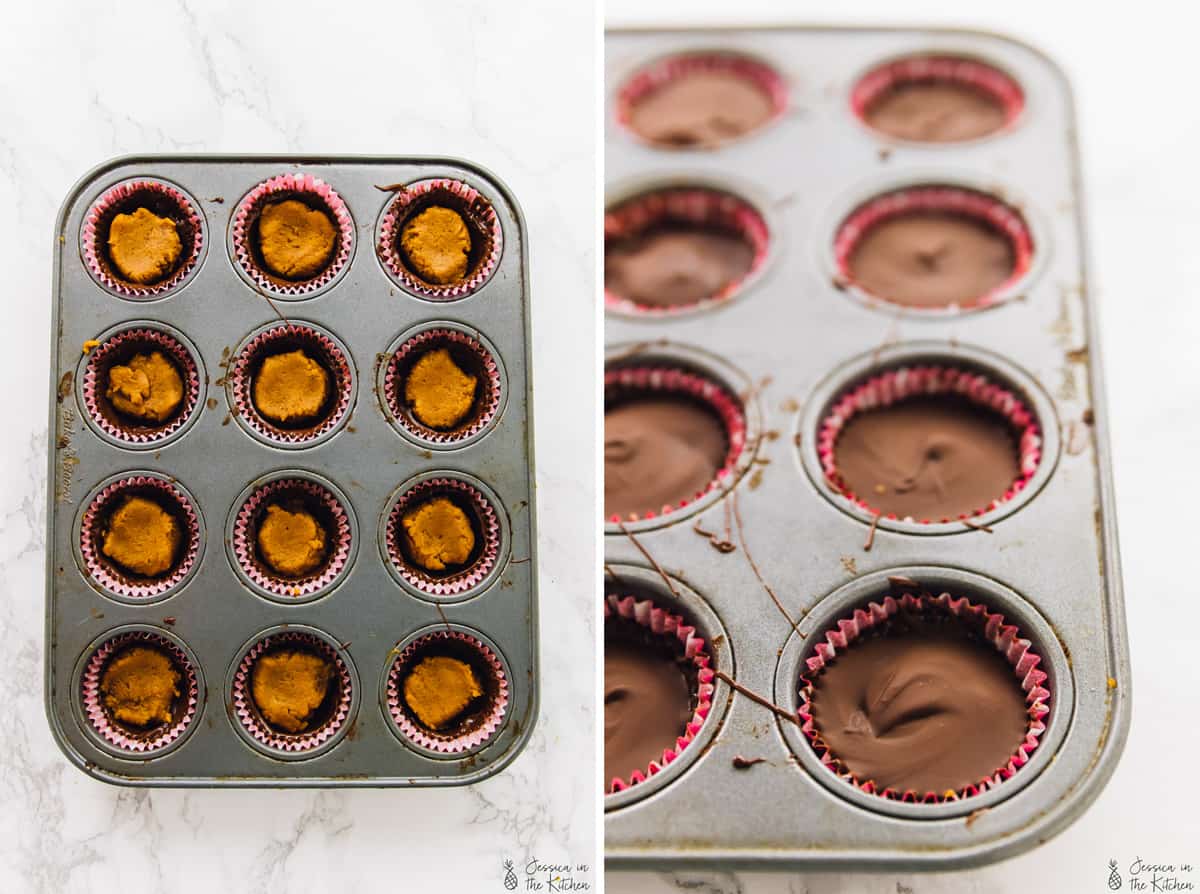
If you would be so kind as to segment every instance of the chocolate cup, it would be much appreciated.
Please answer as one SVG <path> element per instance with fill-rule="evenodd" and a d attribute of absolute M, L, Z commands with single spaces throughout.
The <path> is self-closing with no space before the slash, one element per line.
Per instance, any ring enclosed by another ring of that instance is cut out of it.
<path fill-rule="evenodd" d="M 179 482 L 161 473 L 145 471 L 116 474 L 97 486 L 86 498 L 76 524 L 77 557 L 85 577 L 104 595 L 121 602 L 140 604 L 159 601 L 179 591 L 192 577 L 199 565 L 204 543 L 204 526 L 195 499 Z M 109 518 L 125 497 L 139 496 L 151 500 L 174 518 L 183 533 L 171 567 L 165 574 L 152 577 L 140 575 L 122 567 L 103 553 L 102 542 Z"/>
<path fill-rule="evenodd" d="M 966 598 L 943 592 L 938 595 L 902 583 L 900 595 L 889 595 L 861 606 L 826 630 L 806 660 L 807 670 L 800 680 L 798 713 L 803 734 L 823 765 L 862 792 L 889 800 L 911 803 L 935 804 L 966 799 L 994 789 L 1012 777 L 1027 764 L 1045 732 L 1050 699 L 1049 675 L 1038 666 L 1044 661 L 1015 625 L 1005 623 L 1004 616 Z M 883 629 L 900 612 L 942 615 L 955 618 L 982 640 L 996 648 L 1013 669 L 1014 679 L 1025 694 L 1028 717 L 1027 735 L 1006 763 L 978 781 L 951 792 L 920 792 L 879 789 L 872 780 L 860 780 L 843 765 L 823 740 L 811 709 L 814 682 L 825 667 L 836 661 L 838 654 L 854 647 L 854 643 L 869 634 Z"/>
<path fill-rule="evenodd" d="M 673 305 L 653 306 L 637 302 L 605 288 L 605 310 L 639 316 L 670 316 L 722 304 L 739 294 L 760 275 L 769 258 L 771 237 L 770 228 L 763 214 L 750 202 L 732 193 L 711 187 L 697 185 L 669 187 L 641 193 L 620 201 L 604 212 L 604 244 L 635 238 L 658 227 L 667 226 L 693 227 L 700 231 L 715 230 L 739 237 L 753 250 L 753 258 L 746 274 L 727 283 L 715 293 L 697 301 Z"/>
<path fill-rule="evenodd" d="M 418 443 L 444 449 L 458 447 L 475 440 L 495 424 L 505 399 L 505 380 L 498 352 L 478 334 L 472 335 L 452 325 L 433 325 L 400 337 L 383 364 L 380 390 L 386 414 L 399 431 Z M 428 352 L 441 348 L 448 350 L 458 367 L 477 378 L 476 393 L 471 409 L 466 417 L 451 429 L 434 429 L 421 422 L 414 415 L 404 393 L 408 375 L 415 363 Z"/>
<path fill-rule="evenodd" d="M 86 732 L 106 751 L 128 760 L 144 760 L 157 757 L 179 746 L 193 730 L 204 701 L 204 685 L 199 666 L 189 649 L 175 635 L 143 625 L 131 625 L 107 632 L 92 644 L 81 657 L 75 677 L 79 700 L 77 706 L 79 719 Z M 171 723 L 139 728 L 118 721 L 104 703 L 100 688 L 104 672 L 113 660 L 127 650 L 139 646 L 154 648 L 166 654 L 180 675 L 180 693 L 172 707 Z"/>
<path fill-rule="evenodd" d="M 109 188 L 92 204 L 84 218 L 80 236 L 81 257 L 92 278 L 104 289 L 122 298 L 141 300 L 160 298 L 181 288 L 200 267 L 207 245 L 206 224 L 198 203 L 180 187 L 158 178 L 136 178 L 120 182 Z M 112 264 L 107 242 L 112 221 L 119 214 L 133 212 L 141 207 L 175 222 L 181 245 L 181 253 L 172 270 L 164 279 L 154 283 L 140 284 L 125 280 Z"/>
<path fill-rule="evenodd" d="M 1034 269 L 1036 248 L 1031 227 L 1022 213 L 1002 200 L 979 190 L 956 185 L 923 184 L 896 188 L 876 195 L 859 204 L 837 225 L 832 244 L 832 259 L 835 272 L 835 286 L 858 293 L 869 302 L 902 308 L 905 314 L 934 316 L 960 313 L 997 305 L 1016 296 L 1018 287 Z M 877 225 L 909 214 L 939 213 L 963 218 L 979 224 L 1007 240 L 1012 251 L 1013 267 L 1005 280 L 982 294 L 963 302 L 928 306 L 916 306 L 890 300 L 888 296 L 869 291 L 855 280 L 851 261 L 864 237 Z"/>
<path fill-rule="evenodd" d="M 406 745 L 429 757 L 453 759 L 465 757 L 486 748 L 495 738 L 506 722 L 511 692 L 510 678 L 507 665 L 497 647 L 479 632 L 463 626 L 446 623 L 423 628 L 399 643 L 394 649 L 384 677 L 382 692 L 383 708 L 393 733 Z M 455 721 L 452 728 L 445 730 L 430 729 L 419 721 L 404 700 L 403 685 L 407 672 L 423 658 L 429 656 L 447 656 L 463 661 L 473 669 L 484 691 Z"/>
<path fill-rule="evenodd" d="M 781 117 L 787 109 L 789 101 L 788 86 L 780 74 L 765 62 L 738 53 L 698 51 L 672 55 L 645 66 L 622 84 L 617 93 L 615 111 L 617 124 L 635 140 L 662 151 L 711 151 L 760 133 Z M 652 140 L 640 134 L 631 127 L 632 111 L 638 102 L 667 84 L 696 73 L 714 73 L 729 74 L 742 78 L 759 88 L 769 100 L 773 110 L 769 119 L 758 126 L 712 145 L 679 146 Z"/>
<path fill-rule="evenodd" d="M 326 596 L 345 579 L 357 551 L 357 527 L 349 501 L 332 483 L 306 472 L 283 471 L 253 484 L 240 495 L 227 530 L 228 553 L 238 575 L 262 597 L 287 604 L 308 602 Z M 324 530 L 327 542 L 325 558 L 316 570 L 300 576 L 289 576 L 278 572 L 263 560 L 257 542 L 258 529 L 269 505 L 297 503 L 315 517 Z"/>
<path fill-rule="evenodd" d="M 313 324 L 299 321 L 279 321 L 260 328 L 244 341 L 232 359 L 226 381 L 228 395 L 233 414 L 243 428 L 255 438 L 273 446 L 297 449 L 314 446 L 335 434 L 347 423 L 356 394 L 356 381 L 349 351 L 330 333 Z M 301 350 L 324 368 L 329 376 L 329 393 L 316 415 L 311 418 L 276 422 L 259 413 L 252 396 L 253 383 L 266 357 Z"/>
<path fill-rule="evenodd" d="M 396 188 L 395 194 L 384 210 L 379 221 L 376 248 L 378 257 L 386 272 L 401 288 L 417 297 L 437 301 L 456 300 L 470 296 L 484 287 L 496 270 L 503 250 L 503 233 L 498 216 L 491 202 L 475 188 L 464 182 L 445 178 L 418 181 Z M 471 237 L 471 245 L 466 276 L 460 282 L 441 284 L 427 282 L 409 267 L 400 239 L 404 224 L 411 218 L 431 206 L 446 207 L 458 213 L 466 224 Z"/>
<path fill-rule="evenodd" d="M 508 541 L 507 523 L 498 497 L 478 479 L 457 472 L 430 472 L 406 481 L 396 491 L 385 507 L 380 532 L 380 546 L 387 568 L 397 582 L 413 595 L 432 601 L 459 601 L 477 595 L 490 586 L 505 563 Z M 475 538 L 475 545 L 466 563 L 442 572 L 430 572 L 412 561 L 402 527 L 402 517 L 406 511 L 436 497 L 446 497 L 466 514 Z"/>
<path fill-rule="evenodd" d="M 288 173 L 270 178 L 257 185 L 241 199 L 231 219 L 229 241 L 230 252 L 236 269 L 253 286 L 283 300 L 311 298 L 334 284 L 347 270 L 355 249 L 355 226 L 346 203 L 330 185 L 310 174 Z M 267 205 L 291 199 L 299 201 L 311 209 L 325 212 L 334 226 L 336 234 L 334 247 L 326 264 L 314 276 L 304 279 L 288 279 L 271 272 L 264 263 L 259 242 L 258 226 L 262 212 Z"/>
<path fill-rule="evenodd" d="M 146 322 L 121 325 L 102 334 L 97 345 L 82 357 L 78 377 L 79 399 L 89 425 L 107 440 L 131 449 L 149 449 L 162 446 L 180 437 L 199 415 L 204 376 L 197 350 L 182 334 L 159 323 Z M 109 370 L 114 366 L 126 363 L 136 354 L 147 354 L 160 351 L 175 368 L 183 381 L 183 395 L 180 405 L 169 418 L 160 423 L 148 422 L 123 413 L 116 408 L 107 394 Z"/>
<path fill-rule="evenodd" d="M 251 747 L 269 756 L 286 760 L 306 759 L 326 753 L 344 738 L 357 711 L 358 701 L 357 675 L 345 647 L 325 632 L 300 625 L 281 625 L 261 633 L 243 647 L 232 665 L 228 685 L 228 703 L 231 718 L 238 733 Z M 278 729 L 265 720 L 254 700 L 251 690 L 251 676 L 255 662 L 265 655 L 285 650 L 305 651 L 319 656 L 333 665 L 334 673 L 324 700 L 314 712 L 310 729 L 300 733 L 292 733 Z"/>
<path fill-rule="evenodd" d="M 1011 130 L 1020 117 L 1025 105 L 1024 92 L 1014 78 L 986 62 L 965 57 L 940 54 L 922 54 L 889 61 L 873 68 L 856 83 L 850 98 L 852 113 L 869 129 L 891 141 L 910 142 L 920 145 L 944 145 L 952 146 L 996 136 Z M 891 92 L 909 85 L 937 83 L 948 84 L 976 91 L 990 97 L 1003 112 L 1004 123 L 998 128 L 986 133 L 960 140 L 918 140 L 897 136 L 875 128 L 868 119 L 871 109 Z"/>

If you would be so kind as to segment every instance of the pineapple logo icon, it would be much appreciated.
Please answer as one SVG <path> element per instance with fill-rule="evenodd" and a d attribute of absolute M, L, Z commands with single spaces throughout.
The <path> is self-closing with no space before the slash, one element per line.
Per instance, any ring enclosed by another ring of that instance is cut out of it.
<path fill-rule="evenodd" d="M 1110 869 L 1110 873 L 1108 879 L 1108 886 L 1110 890 L 1117 891 L 1121 889 L 1122 885 L 1122 880 L 1117 870 L 1117 863 L 1115 859 L 1110 859 L 1108 865 Z"/>
<path fill-rule="evenodd" d="M 513 869 L 513 864 L 511 860 L 504 860 L 503 865 L 506 872 L 504 880 L 504 886 L 507 891 L 515 891 L 518 886 L 518 879 Z"/>

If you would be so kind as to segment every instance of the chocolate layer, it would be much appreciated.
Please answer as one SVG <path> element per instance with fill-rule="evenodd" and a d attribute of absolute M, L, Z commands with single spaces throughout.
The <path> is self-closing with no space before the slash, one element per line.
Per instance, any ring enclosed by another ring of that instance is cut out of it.
<path fill-rule="evenodd" d="M 837 469 L 847 487 L 875 509 L 904 518 L 940 520 L 974 512 L 1003 495 L 1019 475 L 1018 452 L 1012 428 L 1001 415 L 958 396 L 944 395 L 912 398 L 851 417 L 833 447 Z"/>
<path fill-rule="evenodd" d="M 754 257 L 754 249 L 741 235 L 722 229 L 677 223 L 653 227 L 644 233 L 605 245 L 605 286 L 608 291 L 641 305 L 652 307 L 667 307 L 693 304 L 715 296 L 727 286 L 744 278 L 750 271 Z"/>
<path fill-rule="evenodd" d="M 645 772 L 651 761 L 661 761 L 664 750 L 675 747 L 677 738 L 684 733 L 692 711 L 692 697 L 687 677 L 666 642 L 659 643 L 647 632 L 638 633 L 641 625 L 610 619 L 606 624 L 605 659 L 605 724 L 604 781 L 606 788 L 613 778 L 628 779 L 634 771 Z"/>
<path fill-rule="evenodd" d="M 887 135 L 906 140 L 929 142 L 955 142 L 979 138 L 1000 130 L 1006 123 L 1006 111 L 999 99 L 991 94 L 966 84 L 938 80 L 901 82 L 877 98 L 864 112 L 864 118 L 871 127 Z"/>
<path fill-rule="evenodd" d="M 1006 764 L 1026 736 L 1028 721 L 1024 695 L 1014 671 L 997 651 L 950 618 L 899 615 L 883 634 L 851 644 L 813 680 L 812 711 L 819 734 L 831 753 L 861 782 L 874 781 L 878 788 L 940 794 L 978 783 Z"/>
<path fill-rule="evenodd" d="M 694 497 L 706 489 L 722 466 L 728 449 L 728 438 L 719 417 L 701 404 L 682 397 L 639 397 L 605 406 L 605 517 L 643 515 Z"/>
<path fill-rule="evenodd" d="M 952 212 L 930 211 L 913 211 L 883 220 L 869 228 L 852 251 L 849 261 L 851 276 L 856 283 L 869 292 L 890 302 L 913 307 L 969 306 L 990 291 L 1004 283 L 1014 272 L 1015 260 L 1011 242 L 999 231 L 978 220 Z"/>
<path fill-rule="evenodd" d="M 649 142 L 668 147 L 711 147 L 754 130 L 769 121 L 773 113 L 772 98 L 750 78 L 728 71 L 692 71 L 670 80 L 635 101 L 629 113 L 629 127 Z"/>

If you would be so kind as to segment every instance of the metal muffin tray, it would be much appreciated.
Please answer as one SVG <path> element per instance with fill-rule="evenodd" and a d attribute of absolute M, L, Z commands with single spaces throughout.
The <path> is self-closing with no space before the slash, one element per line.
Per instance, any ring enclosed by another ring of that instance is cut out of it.
<path fill-rule="evenodd" d="M 516 200 L 495 176 L 472 163 L 441 157 L 180 156 L 119 157 L 90 171 L 67 195 L 56 223 L 47 531 L 45 704 L 53 735 L 69 761 L 103 782 L 144 786 L 430 786 L 467 784 L 495 774 L 512 761 L 530 738 L 539 696 L 529 278 L 525 224 Z M 199 543 L 191 576 L 162 599 L 114 598 L 85 574 L 79 543 L 79 521 L 96 486 L 132 470 L 158 476 L 187 490 L 198 512 Z M 349 357 L 351 405 L 340 425 L 309 447 L 282 446 L 257 438 L 236 414 L 227 382 L 239 345 L 260 327 L 283 320 L 312 324 L 332 335 Z M 508 674 L 508 705 L 500 727 L 480 746 L 449 756 L 407 742 L 387 716 L 387 672 L 392 660 L 416 633 L 462 630 L 491 648 Z M 317 599 L 268 596 L 235 567 L 232 520 L 248 487 L 293 470 L 332 486 L 348 509 L 351 543 L 344 575 Z M 494 209 L 504 246 L 490 277 L 476 292 L 454 300 L 428 300 L 389 276 L 375 249 L 384 210 L 400 187 L 433 178 L 458 180 L 477 190 Z M 200 393 L 196 417 L 162 445 L 135 450 L 89 423 L 80 382 L 88 361 L 85 344 L 135 320 L 183 337 L 199 361 Z M 231 694 L 237 661 L 257 636 L 271 629 L 312 634 L 334 646 L 346 665 L 351 694 L 339 734 L 300 756 L 258 748 L 237 722 Z M 93 732 L 81 708 L 81 668 L 95 647 L 118 629 L 147 630 L 180 645 L 196 668 L 196 717 L 181 740 L 149 757 L 124 753 Z M 310 174 L 332 187 L 345 203 L 353 240 L 343 271 L 309 295 L 269 294 L 241 271 L 233 256 L 233 219 L 240 202 L 256 185 L 282 174 Z M 450 449 L 400 433 L 383 407 L 381 367 L 399 336 L 434 321 L 480 339 L 496 356 L 502 399 L 492 424 Z M 98 196 L 129 178 L 152 178 L 184 192 L 199 210 L 204 246 L 194 270 L 166 296 L 135 300 L 115 293 L 90 273 L 81 249 L 85 217 Z M 380 530 L 398 487 L 447 473 L 482 487 L 497 514 L 498 550 L 494 571 L 467 592 L 437 598 L 405 585 L 385 559 Z"/>
<path fill-rule="evenodd" d="M 663 361 L 709 375 L 746 402 L 747 442 L 733 482 L 664 517 L 605 527 L 606 591 L 648 596 L 688 617 L 712 646 L 713 666 L 786 712 L 795 712 L 801 668 L 824 632 L 855 608 L 889 593 L 889 577 L 906 576 L 931 591 L 970 597 L 1007 616 L 1042 656 L 1053 692 L 1047 730 L 1029 763 L 993 790 L 947 803 L 905 803 L 862 792 L 823 766 L 798 727 L 720 681 L 712 712 L 697 738 L 657 775 L 605 798 L 606 865 L 611 869 L 690 867 L 813 870 L 945 869 L 986 863 L 1030 848 L 1065 828 L 1097 796 L 1118 761 L 1130 719 L 1130 679 L 1095 308 L 1088 291 L 1074 115 L 1068 82 L 1054 63 L 1025 45 L 994 35 L 955 29 L 786 28 L 611 30 L 606 37 L 606 183 L 608 207 L 655 186 L 703 185 L 731 192 L 754 203 L 772 234 L 766 266 L 737 295 L 714 306 L 660 317 L 609 309 L 604 327 L 610 365 Z M 834 397 L 868 372 L 938 358 L 993 374 L 1024 398 L 1040 417 L 1044 440 L 1040 469 L 1020 496 L 976 520 L 986 527 L 879 520 L 835 494 L 820 472 L 815 430 Z M 1008 301 L 969 312 L 923 315 L 860 296 L 835 279 L 832 245 L 835 228 L 855 204 L 895 186 L 956 183 L 997 195 L 1020 209 L 1034 235 L 1035 264 Z M 711 150 L 670 151 L 645 145 L 618 123 L 615 100 L 621 85 L 650 62 L 694 51 L 741 53 L 772 66 L 785 80 L 790 98 L 784 114 L 761 130 Z M 888 140 L 867 129 L 851 111 L 850 90 L 867 71 L 888 60 L 930 52 L 978 58 L 1012 75 L 1026 93 L 1024 111 L 1011 129 L 965 144 L 922 145 Z M 764 581 L 797 623 L 797 633 L 772 603 Z M 697 528 L 737 547 L 721 552 Z"/>

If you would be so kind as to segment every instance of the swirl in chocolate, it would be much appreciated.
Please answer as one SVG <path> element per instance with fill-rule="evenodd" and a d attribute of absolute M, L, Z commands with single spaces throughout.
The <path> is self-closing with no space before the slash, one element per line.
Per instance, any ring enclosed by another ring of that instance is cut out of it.
<path fill-rule="evenodd" d="M 747 240 L 734 232 L 713 227 L 677 222 L 654 227 L 643 233 L 618 240 L 605 246 L 605 287 L 607 291 L 640 305 L 654 308 L 684 306 L 715 297 L 747 275 L 753 264 L 754 250 Z"/>

